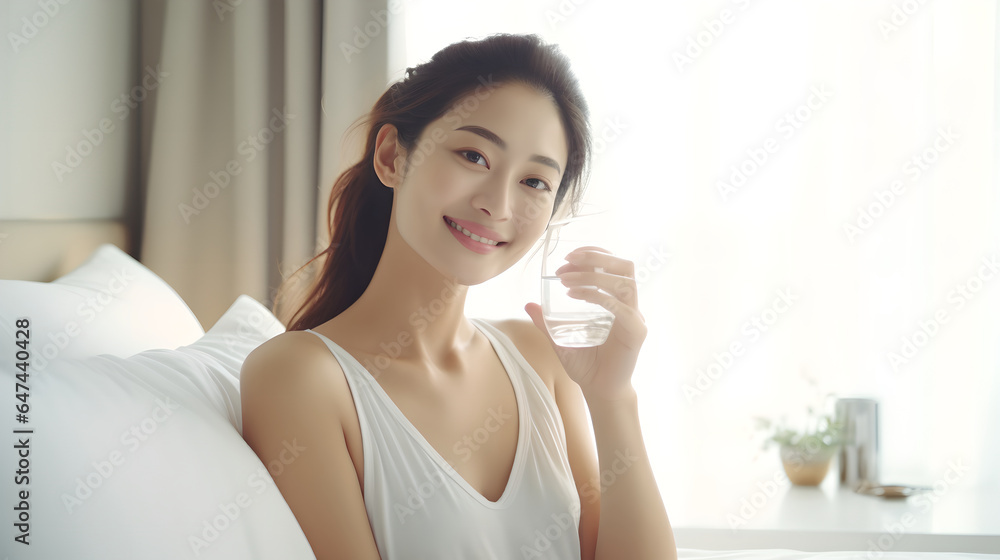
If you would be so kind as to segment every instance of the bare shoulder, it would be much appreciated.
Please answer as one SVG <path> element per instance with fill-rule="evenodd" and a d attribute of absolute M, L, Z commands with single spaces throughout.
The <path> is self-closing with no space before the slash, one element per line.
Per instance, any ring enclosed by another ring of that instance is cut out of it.
<path fill-rule="evenodd" d="M 275 336 L 252 351 L 242 366 L 240 383 L 243 415 L 243 438 L 266 466 L 280 492 L 294 514 L 317 558 L 343 558 L 378 560 L 378 551 L 367 517 L 361 482 L 344 430 L 347 411 L 353 411 L 348 387 L 339 363 L 320 338 L 308 332 L 292 331 Z"/>
<path fill-rule="evenodd" d="M 302 331 L 286 331 L 268 340 L 253 350 L 244 361 L 240 376 L 241 393 L 249 387 L 251 394 L 266 395 L 275 392 L 295 392 L 299 398 L 309 394 L 314 398 L 327 400 L 328 404 L 339 405 L 344 397 L 349 395 L 341 366 L 324 343 L 316 335 Z M 343 411 L 343 406 L 330 406 L 330 410 Z"/>
<path fill-rule="evenodd" d="M 273 337 L 257 347 L 248 356 L 248 360 L 253 359 L 280 358 L 300 360 L 316 359 L 323 355 L 321 350 L 325 348 L 323 341 L 313 334 L 302 331 L 287 331 Z"/>
<path fill-rule="evenodd" d="M 289 381 L 303 381 L 312 377 L 321 377 L 313 368 L 321 364 L 326 364 L 331 361 L 336 365 L 336 359 L 330 360 L 332 356 L 321 339 L 310 333 L 303 331 L 287 331 L 269 339 L 248 354 L 241 373 L 241 383 L 251 381 L 262 381 L 261 376 L 285 378 Z M 242 374 L 249 374 L 253 378 L 244 378 Z"/>

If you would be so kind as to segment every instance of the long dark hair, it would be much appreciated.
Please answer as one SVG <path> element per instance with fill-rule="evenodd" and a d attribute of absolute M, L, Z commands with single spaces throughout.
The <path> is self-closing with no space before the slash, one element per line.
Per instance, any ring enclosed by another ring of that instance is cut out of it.
<path fill-rule="evenodd" d="M 334 183 L 328 205 L 329 246 L 283 281 L 277 292 L 273 311 L 290 330 L 302 330 L 320 325 L 344 311 L 362 295 L 374 274 L 386 241 L 394 190 L 384 187 L 375 173 L 373 162 L 377 133 L 384 124 L 396 125 L 400 145 L 412 156 L 414 146 L 427 125 L 445 114 L 458 100 L 484 86 L 515 82 L 525 83 L 550 96 L 557 105 L 568 141 L 569 156 L 565 172 L 555 195 L 554 216 L 567 199 L 572 213 L 577 211 L 589 170 L 591 143 L 588 107 L 566 57 L 555 45 L 546 44 L 536 35 L 496 34 L 481 40 L 469 40 L 452 44 L 439 51 L 427 62 L 407 69 L 404 78 L 392 84 L 369 112 L 355 126 L 369 125 L 364 154 L 358 162 L 343 172 Z M 299 277 L 308 267 L 319 271 L 297 295 L 292 289 L 303 284 Z M 284 309 L 296 309 L 288 319 L 284 318 Z M 290 297 L 297 297 L 297 303 L 285 302 Z"/>

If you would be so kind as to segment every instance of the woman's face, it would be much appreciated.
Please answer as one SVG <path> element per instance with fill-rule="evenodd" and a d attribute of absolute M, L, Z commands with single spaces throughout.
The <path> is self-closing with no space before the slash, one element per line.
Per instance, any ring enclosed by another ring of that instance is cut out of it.
<path fill-rule="evenodd" d="M 550 98 L 525 85 L 510 83 L 483 86 L 457 102 L 450 111 L 427 126 L 417 144 L 409 151 L 409 164 L 402 182 L 395 190 L 393 204 L 397 227 L 403 240 L 440 272 L 464 285 L 475 285 L 496 276 L 520 260 L 546 230 L 568 157 L 568 145 L 557 107 Z M 452 220 L 476 234 L 479 226 L 485 238 L 500 244 L 484 244 L 451 226 Z"/>

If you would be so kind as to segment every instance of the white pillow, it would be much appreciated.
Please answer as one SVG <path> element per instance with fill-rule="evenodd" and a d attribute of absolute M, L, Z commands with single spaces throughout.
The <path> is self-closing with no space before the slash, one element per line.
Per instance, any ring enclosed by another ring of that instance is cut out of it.
<path fill-rule="evenodd" d="M 182 298 L 161 278 L 113 244 L 107 243 L 97 248 L 83 264 L 62 277 L 51 282 L 0 280 L 0 351 L 13 347 L 16 319 L 27 318 L 34 329 L 33 350 L 35 371 L 43 371 L 54 358 L 80 358 L 104 353 L 124 357 L 152 348 L 174 348 L 197 341 L 204 333 L 201 324 Z"/>
<path fill-rule="evenodd" d="M 247 295 L 242 295 L 202 338 L 190 345 L 174 349 L 151 349 L 127 358 L 110 355 L 54 360 L 43 373 L 29 374 L 28 423 L 13 423 L 15 399 L 6 395 L 0 405 L 9 435 L 14 429 L 29 428 L 29 485 L 0 484 L 0 501 L 8 510 L 21 501 L 13 492 L 29 489 L 29 546 L 4 544 L 4 550 L 17 551 L 17 558 L 179 559 L 315 558 L 304 534 L 265 466 L 242 438 L 238 373 L 251 350 L 285 330 L 268 309 Z M 0 362 L 0 384 L 14 388 L 16 372 L 9 358 Z M 17 462 L 15 445 L 3 445 L 0 463 L 12 469 Z M 45 330 L 32 327 L 33 340 L 45 340 Z M 292 440 L 290 461 L 304 451 Z M 7 522 L 7 544 L 19 532 Z M 268 465 L 276 475 L 284 465 Z M 28 347 L 33 355 L 38 345 Z"/>

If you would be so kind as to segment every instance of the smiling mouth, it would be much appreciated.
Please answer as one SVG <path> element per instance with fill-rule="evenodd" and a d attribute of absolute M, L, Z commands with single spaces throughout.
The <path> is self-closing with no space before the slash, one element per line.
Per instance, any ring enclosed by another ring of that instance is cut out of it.
<path fill-rule="evenodd" d="M 473 234 L 445 216 L 443 219 L 449 226 L 459 231 L 471 239 L 486 245 L 497 246 L 502 246 L 507 244 L 507 242 L 499 242 L 485 238 L 483 238 L 475 234 Z"/>

